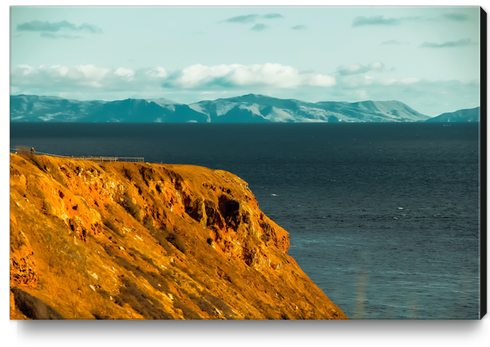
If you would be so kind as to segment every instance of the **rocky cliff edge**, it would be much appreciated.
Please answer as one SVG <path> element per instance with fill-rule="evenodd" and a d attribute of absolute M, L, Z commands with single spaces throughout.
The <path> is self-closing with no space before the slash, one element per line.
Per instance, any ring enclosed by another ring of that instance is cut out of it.
<path fill-rule="evenodd" d="M 133 163 L 98 163 L 43 156 L 10 154 L 10 319 L 348 319 L 304 273 L 288 254 L 289 234 L 260 211 L 257 201 L 245 182 L 231 173 L 194 166 Z"/>

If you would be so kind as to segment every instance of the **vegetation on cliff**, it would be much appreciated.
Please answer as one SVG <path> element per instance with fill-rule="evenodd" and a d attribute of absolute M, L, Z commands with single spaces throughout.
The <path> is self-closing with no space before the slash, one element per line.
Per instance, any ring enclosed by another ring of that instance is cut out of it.
<path fill-rule="evenodd" d="M 10 154 L 10 255 L 11 319 L 343 319 L 347 318 L 303 272 L 288 253 L 290 235 L 260 211 L 257 201 L 243 180 L 227 172 L 194 166 L 133 163 L 97 163 L 43 156 Z"/>

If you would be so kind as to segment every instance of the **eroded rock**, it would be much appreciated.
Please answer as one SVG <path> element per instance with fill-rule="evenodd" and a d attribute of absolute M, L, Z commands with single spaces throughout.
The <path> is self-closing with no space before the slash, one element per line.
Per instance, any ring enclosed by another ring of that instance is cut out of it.
<path fill-rule="evenodd" d="M 11 305 L 11 317 L 38 319 L 42 317 L 78 319 L 343 319 L 347 318 L 303 272 L 287 252 L 289 248 L 289 234 L 261 212 L 255 198 L 244 181 L 228 172 L 193 166 L 132 163 L 112 163 L 96 164 L 92 162 L 48 157 L 11 155 L 11 288 L 29 287 L 29 295 L 13 288 L 16 305 Z"/>

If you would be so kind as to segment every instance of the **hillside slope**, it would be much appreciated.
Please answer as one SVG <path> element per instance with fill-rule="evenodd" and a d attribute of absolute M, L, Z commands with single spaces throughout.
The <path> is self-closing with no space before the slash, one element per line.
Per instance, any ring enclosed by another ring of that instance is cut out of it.
<path fill-rule="evenodd" d="M 438 116 L 426 120 L 426 122 L 480 122 L 480 107 L 469 109 L 464 109 L 453 112 L 444 113 Z"/>
<path fill-rule="evenodd" d="M 230 173 L 192 166 L 133 163 L 97 163 L 42 156 L 10 155 L 10 276 L 11 297 L 10 314 L 13 319 L 348 319 L 304 273 L 288 254 L 289 234 L 262 213 L 255 198 L 243 180 Z"/>

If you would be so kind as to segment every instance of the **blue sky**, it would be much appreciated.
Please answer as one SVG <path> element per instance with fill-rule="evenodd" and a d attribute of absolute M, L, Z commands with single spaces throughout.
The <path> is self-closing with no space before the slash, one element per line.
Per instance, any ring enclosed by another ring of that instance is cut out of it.
<path fill-rule="evenodd" d="M 430 116 L 459 109 L 479 106 L 480 76 L 480 62 L 479 7 L 286 7 L 274 6 L 188 7 L 10 7 L 11 57 L 11 94 L 52 95 L 83 100 L 96 99 L 109 100 L 129 98 L 165 98 L 184 103 L 252 93 L 258 93 L 281 98 L 294 98 L 312 102 L 321 101 L 399 100 Z"/>

